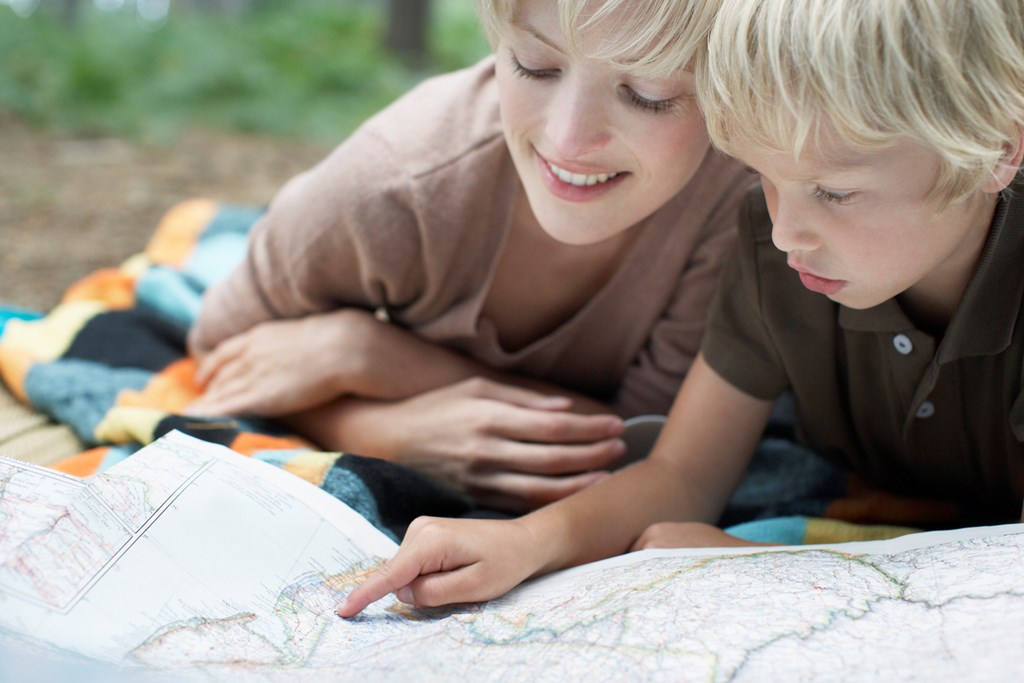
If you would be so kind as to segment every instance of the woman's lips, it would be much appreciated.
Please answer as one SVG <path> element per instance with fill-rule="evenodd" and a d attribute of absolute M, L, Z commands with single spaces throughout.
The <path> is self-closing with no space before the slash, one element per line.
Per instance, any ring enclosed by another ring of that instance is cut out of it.
<path fill-rule="evenodd" d="M 601 196 L 619 184 L 630 174 L 621 172 L 610 174 L 591 174 L 605 178 L 590 184 L 578 184 L 580 177 L 587 177 L 582 174 L 576 174 L 576 182 L 564 180 L 559 174 L 563 176 L 569 175 L 565 169 L 549 162 L 541 156 L 537 155 L 541 178 L 543 183 L 550 193 L 563 200 L 574 202 L 585 202 L 593 200 Z"/>

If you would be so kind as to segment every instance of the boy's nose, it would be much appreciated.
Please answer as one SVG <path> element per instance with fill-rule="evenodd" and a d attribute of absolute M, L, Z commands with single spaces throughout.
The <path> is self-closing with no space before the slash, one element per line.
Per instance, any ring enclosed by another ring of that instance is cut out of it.
<path fill-rule="evenodd" d="M 773 220 L 772 233 L 772 240 L 775 246 L 783 252 L 804 251 L 811 251 L 820 245 L 817 235 L 788 213 L 777 212 Z"/>
<path fill-rule="evenodd" d="M 781 201 L 775 188 L 762 181 L 772 223 L 772 240 L 777 249 L 787 253 L 795 251 L 811 251 L 820 246 L 820 240 L 816 232 L 798 207 L 788 201 Z"/>

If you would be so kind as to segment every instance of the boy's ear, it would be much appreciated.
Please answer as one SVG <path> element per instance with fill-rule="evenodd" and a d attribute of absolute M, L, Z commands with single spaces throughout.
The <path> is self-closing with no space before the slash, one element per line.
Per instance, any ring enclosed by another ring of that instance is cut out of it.
<path fill-rule="evenodd" d="M 986 192 L 995 193 L 999 192 L 1011 184 L 1015 178 L 1024 160 L 1024 128 L 1018 127 L 1017 134 L 1014 139 L 1014 145 L 1008 145 L 1004 155 L 993 170 L 991 178 L 987 180 L 982 189 Z"/>

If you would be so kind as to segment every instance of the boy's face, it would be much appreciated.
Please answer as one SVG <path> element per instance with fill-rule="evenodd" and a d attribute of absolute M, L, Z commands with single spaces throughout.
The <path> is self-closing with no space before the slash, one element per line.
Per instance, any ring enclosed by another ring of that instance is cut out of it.
<path fill-rule="evenodd" d="M 535 217 L 549 235 L 568 244 L 592 244 L 616 235 L 650 215 L 685 186 L 710 147 L 694 96 L 693 76 L 687 72 L 665 79 L 639 79 L 620 72 L 606 62 L 572 57 L 561 32 L 555 3 L 544 0 L 522 0 L 512 25 L 506 27 L 495 47 L 497 58 L 497 77 L 505 138 Z M 596 46 L 603 36 L 600 31 L 587 35 L 583 47 Z"/>
<path fill-rule="evenodd" d="M 827 157 L 807 148 L 799 160 L 738 144 L 733 152 L 761 175 L 761 180 L 773 224 L 772 242 L 788 255 L 788 262 L 806 287 L 850 308 L 869 308 L 899 295 L 903 304 L 938 321 L 948 321 L 973 270 L 986 239 L 993 214 L 996 195 L 980 192 L 939 212 L 941 198 L 929 195 L 939 176 L 939 156 L 906 139 L 881 151 L 864 152 L 835 144 L 829 145 Z"/>

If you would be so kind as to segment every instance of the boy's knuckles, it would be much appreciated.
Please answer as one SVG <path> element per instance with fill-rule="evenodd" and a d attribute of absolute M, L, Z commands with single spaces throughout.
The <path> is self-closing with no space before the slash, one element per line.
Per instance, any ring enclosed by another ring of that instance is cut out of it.
<path fill-rule="evenodd" d="M 408 527 L 405 538 L 406 542 L 410 542 L 424 532 L 424 530 L 432 527 L 439 520 L 436 518 L 425 516 L 421 516 L 414 519 Z"/>

